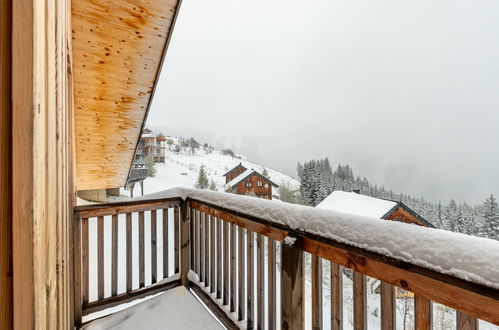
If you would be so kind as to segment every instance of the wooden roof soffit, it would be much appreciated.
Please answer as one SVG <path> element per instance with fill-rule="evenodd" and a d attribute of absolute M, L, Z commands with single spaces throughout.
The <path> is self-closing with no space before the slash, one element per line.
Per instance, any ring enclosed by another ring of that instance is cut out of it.
<path fill-rule="evenodd" d="M 72 0 L 73 68 L 77 188 L 79 190 L 110 188 L 124 186 L 132 163 L 134 154 L 148 111 L 180 5 L 180 0 Z"/>

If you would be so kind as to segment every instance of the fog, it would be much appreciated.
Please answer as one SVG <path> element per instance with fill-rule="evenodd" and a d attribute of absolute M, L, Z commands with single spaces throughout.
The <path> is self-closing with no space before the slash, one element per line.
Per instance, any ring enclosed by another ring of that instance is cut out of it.
<path fill-rule="evenodd" d="M 499 195 L 499 3 L 495 0 L 462 1 L 456 0 L 429 1 L 371 0 L 348 1 L 328 0 L 297 1 L 293 0 L 254 0 L 250 1 L 218 0 L 185 0 L 181 9 L 149 115 L 148 126 L 162 129 L 166 134 L 190 137 L 221 147 L 229 147 L 263 165 L 294 175 L 297 162 L 328 156 L 332 163 L 351 164 L 356 175 L 365 176 L 372 182 L 397 191 L 424 197 L 429 200 L 481 202 L 491 193 Z"/>

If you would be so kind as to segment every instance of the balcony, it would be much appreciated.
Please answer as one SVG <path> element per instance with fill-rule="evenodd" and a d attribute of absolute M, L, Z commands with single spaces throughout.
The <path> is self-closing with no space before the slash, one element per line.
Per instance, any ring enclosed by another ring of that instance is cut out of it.
<path fill-rule="evenodd" d="M 175 189 L 126 202 L 79 206 L 75 208 L 74 239 L 75 325 L 91 324 L 96 315 L 113 314 L 117 306 L 173 289 L 184 290 L 201 302 L 227 329 L 303 329 L 306 321 L 313 329 L 324 329 L 326 322 L 334 329 L 344 329 L 344 269 L 351 269 L 353 329 L 367 329 L 369 316 L 366 282 L 374 278 L 379 280 L 380 329 L 396 328 L 396 304 L 399 288 L 414 294 L 414 329 L 432 329 L 432 303 L 439 303 L 456 310 L 455 325 L 457 329 L 478 329 L 478 318 L 499 326 L 499 266 L 494 266 L 498 261 L 499 242 L 423 227 L 315 209 L 307 207 L 231 194 L 184 189 Z M 207 314 L 197 313 L 190 318 L 204 318 Z M 306 316 L 305 305 L 309 306 L 310 316 Z M 323 297 L 329 297 L 329 304 L 324 304 Z"/>

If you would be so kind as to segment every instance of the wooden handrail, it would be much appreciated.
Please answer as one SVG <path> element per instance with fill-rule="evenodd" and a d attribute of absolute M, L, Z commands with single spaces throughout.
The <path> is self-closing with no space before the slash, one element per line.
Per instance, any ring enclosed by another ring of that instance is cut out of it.
<path fill-rule="evenodd" d="M 292 308 L 281 311 L 281 326 L 299 329 L 303 328 L 294 316 L 300 315 L 301 306 L 287 306 L 294 301 L 300 300 L 302 287 L 295 280 L 303 281 L 303 275 L 288 273 L 296 268 L 293 260 L 297 260 L 301 264 L 303 259 L 294 254 L 304 251 L 331 262 L 331 279 L 335 283 L 331 288 L 335 301 L 341 302 L 341 267 L 354 269 L 358 293 L 365 294 L 362 284 L 366 275 L 382 281 L 382 322 L 389 325 L 394 323 L 394 291 L 391 285 L 413 292 L 417 298 L 417 310 L 420 315 L 415 316 L 418 324 L 428 324 L 427 302 L 434 301 L 458 310 L 460 324 L 475 326 L 477 318 L 499 325 L 499 290 L 416 265 L 302 230 L 296 230 L 287 226 L 189 197 L 184 201 L 180 198 L 168 198 L 93 205 L 77 206 L 76 211 L 79 218 L 97 217 L 165 208 L 175 207 L 176 212 L 181 209 L 180 242 L 180 282 L 184 285 L 189 285 L 186 272 L 196 268 L 211 292 L 218 292 L 233 312 L 236 308 L 235 298 L 241 302 L 241 292 L 225 291 L 225 286 L 234 286 L 235 282 L 226 282 L 227 278 L 220 282 L 222 272 L 233 277 L 236 269 L 240 272 L 243 267 L 231 261 L 229 273 L 228 264 L 223 267 L 218 262 L 215 270 L 213 260 L 215 253 L 220 256 L 220 240 L 230 242 L 230 256 L 235 255 L 235 240 L 237 236 L 237 254 L 246 260 L 256 258 L 258 269 L 248 268 L 247 273 L 238 280 L 239 284 L 244 276 L 259 276 L 256 286 L 261 286 L 261 272 L 264 267 L 262 249 L 263 236 L 268 237 L 269 241 L 284 242 L 287 237 L 295 238 L 293 247 L 281 244 L 283 268 L 281 275 L 293 280 L 286 282 L 281 277 L 281 287 L 287 290 L 281 298 L 281 308 Z M 249 325 L 261 323 L 262 319 L 253 319 L 254 298 L 262 299 L 260 292 L 257 297 L 245 297 L 244 302 L 237 305 L 239 322 L 246 313 Z M 332 305 L 332 324 L 335 329 L 341 324 L 341 308 Z M 253 253 L 253 240 L 247 240 L 243 245 L 241 230 L 247 230 L 248 238 L 255 236 L 260 247 L 257 253 Z M 357 312 L 360 318 L 365 312 L 362 296 L 358 296 Z M 314 325 L 322 323 L 321 310 L 314 310 Z M 228 260 L 224 242 L 223 260 Z M 365 317 L 361 321 L 356 327 L 363 328 Z M 81 231 L 81 227 L 75 226 L 75 230 Z M 76 261 L 82 259 L 75 254 Z M 220 292 L 220 286 L 224 286 L 224 291 Z M 258 310 L 257 315 L 261 314 L 263 310 Z M 213 272 L 217 273 L 216 282 Z M 251 280 L 247 285 L 254 285 Z M 286 285 L 292 283 L 292 288 Z M 236 235 L 235 228 L 239 228 Z"/>

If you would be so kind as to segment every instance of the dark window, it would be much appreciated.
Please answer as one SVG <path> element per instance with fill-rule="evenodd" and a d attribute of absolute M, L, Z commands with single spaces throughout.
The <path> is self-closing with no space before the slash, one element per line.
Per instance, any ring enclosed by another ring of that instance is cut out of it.
<path fill-rule="evenodd" d="M 263 185 L 263 182 L 260 180 L 257 181 L 257 186 L 260 187 L 264 186 Z"/>

